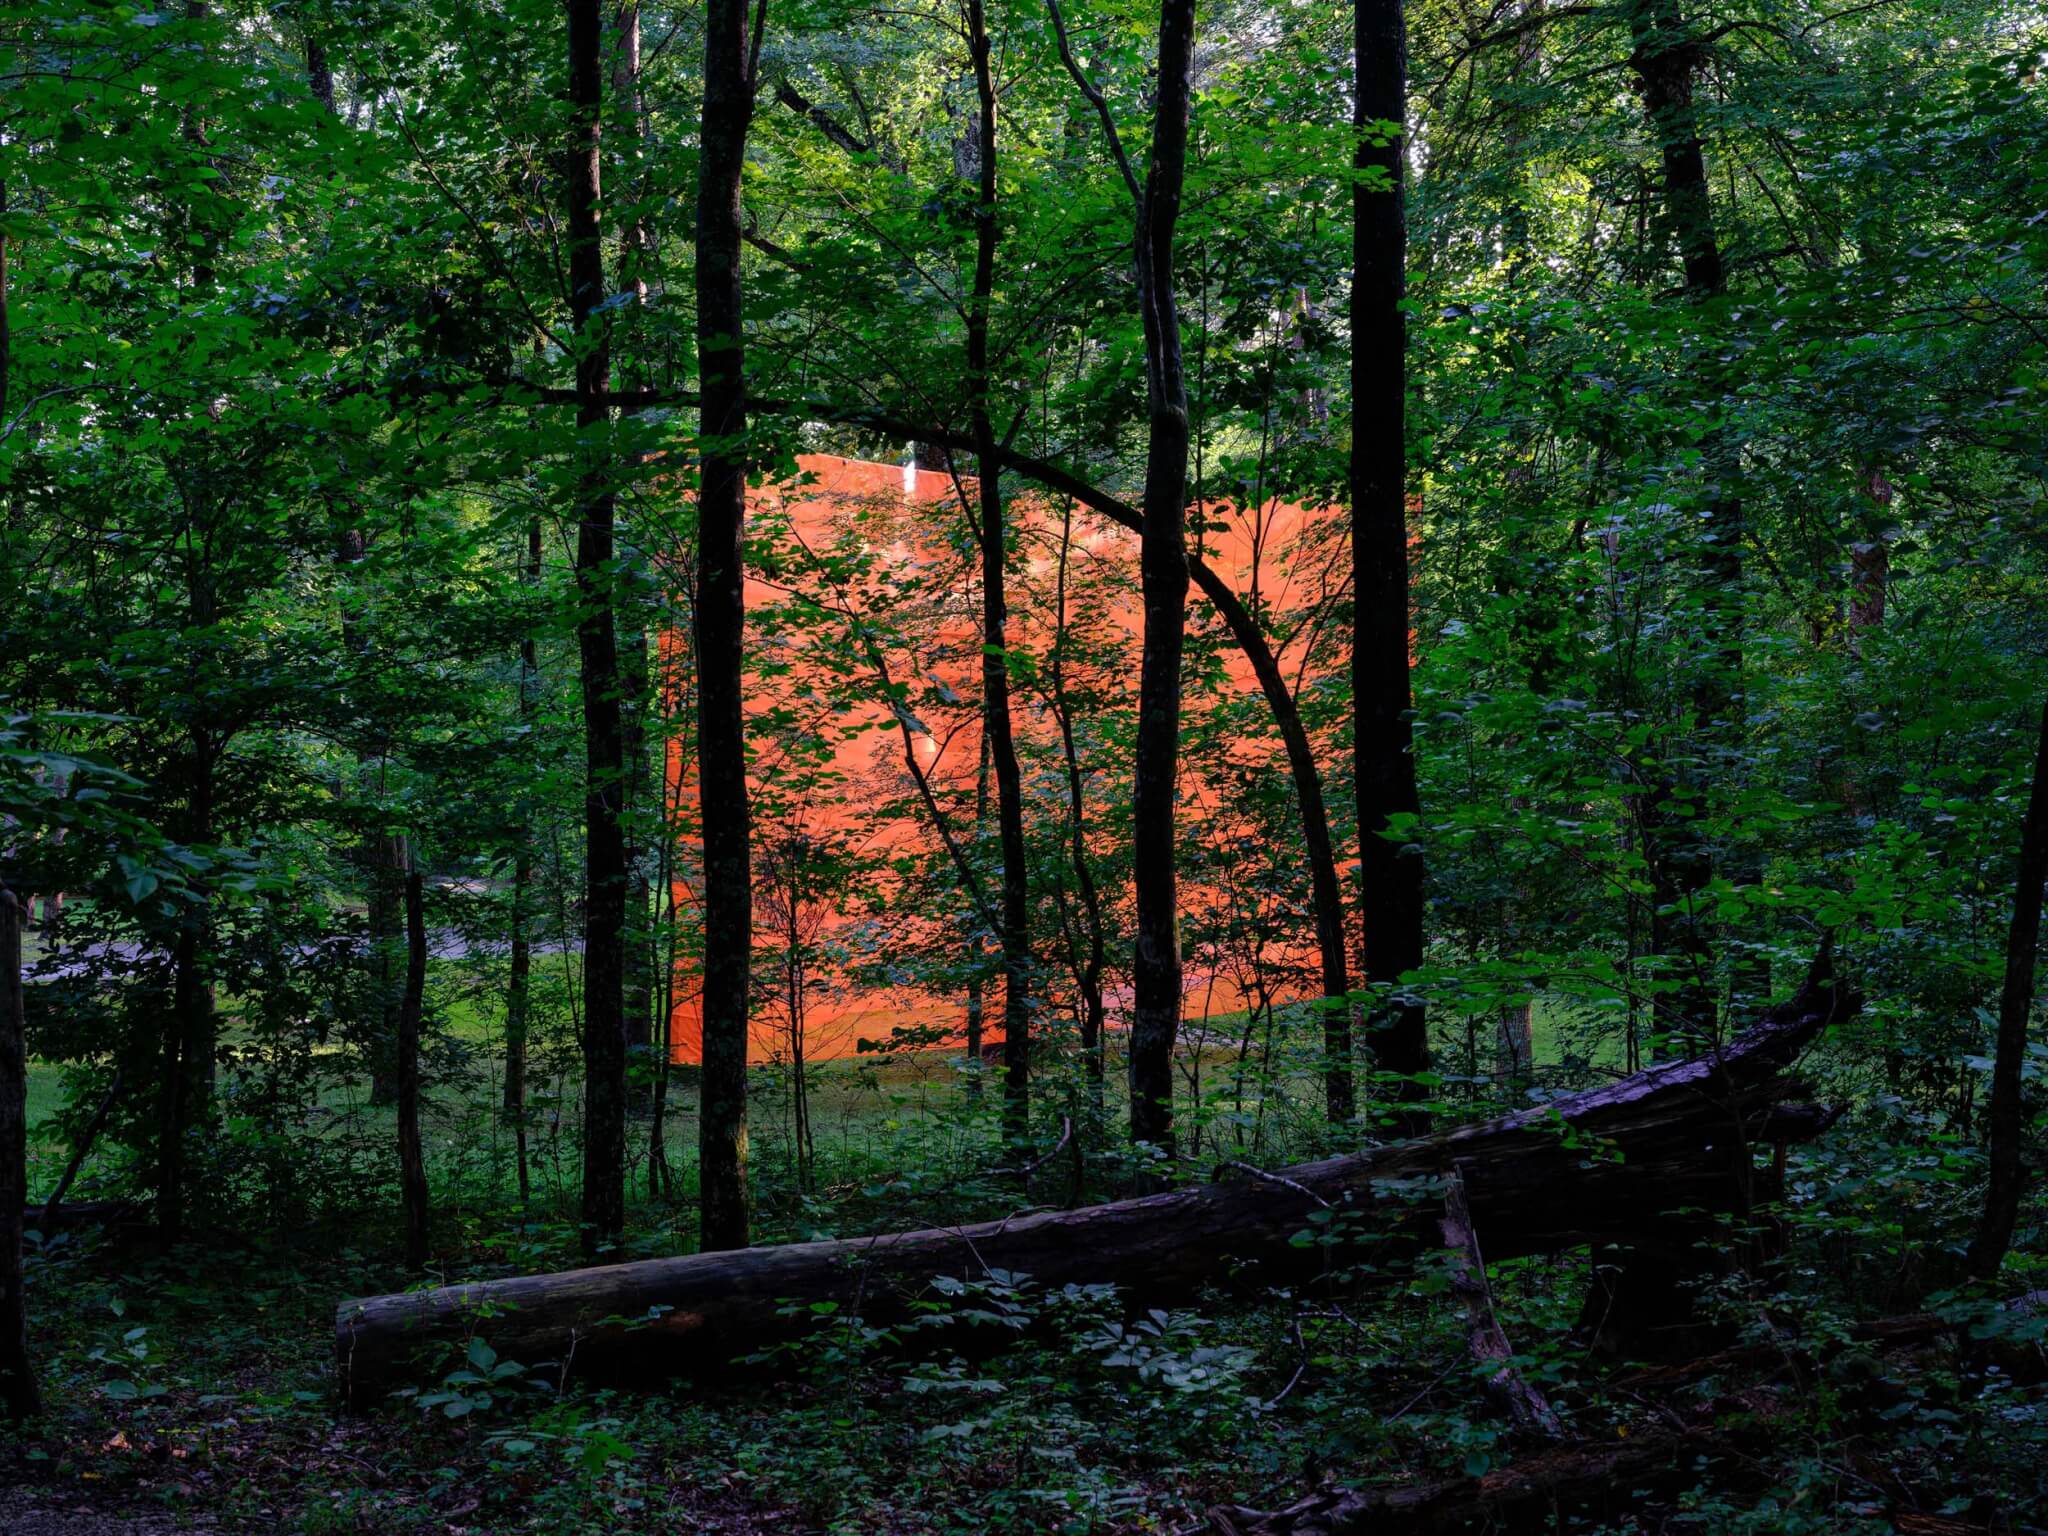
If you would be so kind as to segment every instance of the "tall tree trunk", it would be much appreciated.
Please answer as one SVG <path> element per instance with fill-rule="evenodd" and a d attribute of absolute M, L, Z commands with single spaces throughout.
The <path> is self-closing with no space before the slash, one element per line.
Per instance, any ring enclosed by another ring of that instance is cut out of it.
<path fill-rule="evenodd" d="M 423 877 L 416 868 L 407 873 L 404 888 L 406 939 L 406 967 L 397 1041 L 397 1132 L 407 1265 L 418 1270 L 426 1265 L 429 1245 L 429 1201 L 420 1122 L 421 1096 L 420 1045 L 427 949 L 423 909 Z"/>
<path fill-rule="evenodd" d="M 403 994 L 403 884 L 412 859 L 407 834 L 379 829 L 365 833 L 360 851 L 368 884 L 366 913 L 369 968 L 377 1003 L 378 1028 L 371 1050 L 371 1103 L 380 1106 L 394 1104 L 397 1096 L 396 1045 Z M 382 783 L 389 758 L 380 746 L 375 764 L 364 773 L 366 789 L 371 781 Z"/>
<path fill-rule="evenodd" d="M 4 224 L 0 222 L 0 425 L 8 421 L 9 388 L 11 373 L 11 324 L 9 316 L 9 243 Z M 0 180 L 0 221 L 4 221 L 8 208 L 7 190 L 4 180 Z"/>
<path fill-rule="evenodd" d="M 309 17 L 304 24 L 303 49 L 309 88 L 315 98 L 330 116 L 338 118 L 334 77 L 323 42 Z"/>
<path fill-rule="evenodd" d="M 24 1419 L 40 1411 L 39 1390 L 28 1352 L 22 1247 L 26 1185 L 26 1073 L 24 988 L 22 976 L 22 933 L 26 911 L 13 892 L 0 887 L 0 1402 L 14 1419 Z"/>
<path fill-rule="evenodd" d="M 1100 1115 L 1104 1094 L 1104 1029 L 1106 1017 L 1101 981 L 1104 962 L 1104 927 L 1100 897 L 1087 856 L 1082 778 L 1065 683 L 1065 655 L 1067 647 L 1067 583 L 1072 544 L 1072 501 L 1062 497 L 1061 545 L 1056 578 L 1056 629 L 1050 664 L 1052 702 L 1060 734 L 1069 798 L 1070 830 L 1069 855 L 1081 896 L 1086 924 L 1086 954 L 1075 971 L 1082 1004 L 1080 1034 L 1094 1110 Z"/>
<path fill-rule="evenodd" d="M 211 921 L 211 899 L 202 879 L 197 903 L 181 915 L 173 950 L 172 1004 L 163 1040 L 156 1199 L 158 1223 L 166 1240 L 174 1242 L 181 1232 L 185 1203 L 186 1139 L 192 1124 L 204 1119 L 215 1040 L 212 988 L 206 974 Z M 181 830 L 187 847 L 210 843 L 213 836 L 214 766 L 218 744 L 205 726 L 192 727 L 186 804 Z M 211 604 L 201 599 L 194 616 L 201 625 L 212 623 Z"/>
<path fill-rule="evenodd" d="M 1355 618 L 1351 666 L 1354 712 L 1354 772 L 1360 846 L 1365 979 L 1374 986 L 1393 987 L 1423 959 L 1423 868 L 1419 855 L 1401 850 L 1386 834 L 1392 817 L 1420 810 L 1410 722 L 1410 615 L 1405 463 L 1405 191 L 1406 36 L 1402 0 L 1354 0 L 1355 169 L 1361 178 L 1379 171 L 1381 181 L 1354 183 L 1351 319 L 1352 440 L 1349 473 Z M 1426 1021 L 1420 1004 L 1396 1000 L 1384 1006 L 1371 1025 L 1369 1041 L 1377 1070 L 1399 1076 L 1394 1097 L 1413 1100 L 1422 1093 L 1412 1078 L 1428 1066 Z M 1376 125 L 1394 125 L 1388 143 L 1374 143 Z"/>
<path fill-rule="evenodd" d="M 503 1111 L 513 1126 L 518 1185 L 523 1208 L 531 1197 L 527 1137 L 527 1078 L 531 1009 L 531 919 L 533 908 L 535 828 L 529 823 L 519 826 L 511 898 L 511 933 L 506 1012 Z M 524 741 L 531 742 L 539 695 L 537 640 L 531 628 L 520 638 L 519 655 L 518 708 Z M 539 516 L 529 518 L 522 574 L 530 596 L 537 591 L 541 577 L 542 530 Z"/>
<path fill-rule="evenodd" d="M 366 965 L 376 1002 L 377 1026 L 368 1050 L 372 1105 L 390 1105 L 396 1098 L 394 1056 L 402 983 L 398 958 L 402 950 L 402 886 L 411 861 L 407 835 L 378 828 L 364 832 L 356 856 L 365 883 Z M 365 803 L 381 797 L 390 759 L 389 744 L 379 736 L 359 765 L 359 796 Z M 359 665 L 371 654 L 372 645 L 362 626 L 362 613 L 356 602 L 345 602 L 340 617 L 343 650 Z M 338 526 L 334 532 L 335 564 L 345 572 L 359 566 L 367 557 L 368 540 L 361 526 Z"/>
<path fill-rule="evenodd" d="M 1676 0 L 1631 0 L 1628 16 L 1633 47 L 1629 62 L 1661 157 L 1664 215 L 1678 246 L 1688 299 L 1700 304 L 1724 294 L 1726 279 L 1694 104 L 1695 78 L 1704 50 L 1688 36 Z M 1697 729 L 1725 736 L 1741 726 L 1742 614 L 1744 515 L 1735 487 L 1736 449 L 1725 427 L 1716 424 L 1702 441 L 1702 465 L 1709 482 L 1701 573 L 1704 623 L 1713 658 L 1700 671 L 1692 694 Z M 1701 894 L 1713 876 L 1713 853 L 1696 830 L 1702 820 L 1698 806 L 1690 816 L 1664 815 L 1653 819 L 1646 848 L 1658 899 L 1652 922 L 1652 946 L 1666 966 L 1680 968 L 1673 1023 L 1690 1048 L 1697 1049 L 1714 1034 L 1716 1012 L 1708 948 L 1700 914 Z M 1671 784 L 1670 799 L 1699 795 L 1703 784 Z M 1723 385 L 1718 369 L 1709 368 L 1707 383 L 1717 393 Z"/>
<path fill-rule="evenodd" d="M 659 823 L 657 790 L 651 769 L 647 735 L 649 660 L 644 579 L 645 553 L 630 523 L 623 565 L 633 579 L 625 595 L 626 624 L 621 643 L 621 672 L 624 689 L 624 757 L 628 779 L 626 789 L 628 878 L 626 943 L 623 988 L 623 1025 L 627 1050 L 641 1072 L 652 1037 L 653 971 L 649 840 Z M 628 0 L 616 12 L 612 76 L 614 91 L 631 119 L 633 142 L 644 150 L 648 136 L 640 79 L 642 32 L 638 0 Z M 636 217 L 625 224 L 621 242 L 622 279 L 644 306 L 648 290 L 645 267 L 652 242 L 644 222 Z M 628 384 L 644 388 L 648 381 L 643 370 L 627 365 Z M 622 155 L 618 182 L 625 188 L 633 161 Z M 635 181 L 628 196 L 638 197 L 643 189 Z"/>
<path fill-rule="evenodd" d="M 603 27 L 600 0 L 568 0 L 569 76 L 575 139 L 569 162 L 569 277 L 577 346 L 576 382 L 579 467 L 576 573 L 579 602 L 578 641 L 586 740 L 586 882 L 584 952 L 584 1093 L 582 1227 L 586 1254 L 616 1239 L 624 1225 L 625 1051 L 622 990 L 626 918 L 627 864 L 622 808 L 624 769 L 613 562 L 615 507 L 608 462 L 609 354 L 599 213 L 603 99 Z"/>
<path fill-rule="evenodd" d="M 979 921 L 970 925 L 967 949 L 969 972 L 967 982 L 965 1033 L 968 1072 L 966 1090 L 969 1103 L 979 1103 L 983 1089 L 986 980 L 984 973 L 984 949 Z M 989 793 L 989 738 L 984 731 L 977 768 L 974 843 L 979 848 L 987 820 Z"/>
<path fill-rule="evenodd" d="M 1894 489 L 1882 470 L 1873 463 L 1860 471 L 1861 488 L 1866 494 L 1866 538 L 1856 538 L 1850 543 L 1851 589 L 1847 606 L 1847 626 L 1850 650 L 1860 653 L 1863 635 L 1883 627 L 1890 571 L 1889 532 L 1887 526 Z"/>
<path fill-rule="evenodd" d="M 531 899 L 533 861 L 529 850 L 522 847 L 516 855 L 512 896 L 511 945 L 507 986 L 502 1116 L 513 1130 L 517 1186 L 522 1208 L 530 1199 L 530 1179 L 527 1137 L 527 1076 L 531 987 L 531 944 L 526 921 Z"/>
<path fill-rule="evenodd" d="M 164 1073 L 160 1086 L 157 1198 L 159 1224 L 166 1242 L 175 1242 L 183 1229 L 186 1131 L 203 1118 L 212 1083 L 215 1034 L 211 985 L 206 975 L 213 909 L 209 884 L 203 877 L 194 882 L 196 899 L 180 916 L 173 951 L 173 1002 L 163 1041 Z M 179 833 L 188 848 L 212 843 L 215 763 L 223 742 L 213 731 L 202 707 L 188 728 L 187 797 Z M 211 510 L 203 461 L 196 471 L 197 486 L 180 488 L 186 507 L 184 571 L 188 623 L 195 629 L 206 630 L 217 621 L 216 597 L 197 525 Z M 186 210 L 184 236 L 195 245 L 190 275 L 194 293 L 204 300 L 214 287 L 218 231 L 210 225 L 201 199 Z M 207 146 L 203 119 L 195 105 L 181 114 L 181 133 L 195 159 L 203 157 Z M 209 19 L 205 0 L 187 0 L 185 18 L 196 25 Z"/>
<path fill-rule="evenodd" d="M 661 798 L 656 889 L 659 920 L 654 930 L 659 940 L 659 980 L 655 988 L 654 1060 L 650 1090 L 650 1113 L 648 1131 L 648 1178 L 650 1199 L 670 1200 L 672 1193 L 672 1177 L 668 1159 L 666 1123 L 667 1098 L 672 1066 L 678 931 L 675 891 L 676 808 L 670 779 L 665 769 L 658 782 Z M 674 719 L 673 696 L 665 678 L 657 692 L 665 726 Z"/>
<path fill-rule="evenodd" d="M 620 672 L 625 699 L 622 753 L 627 780 L 624 797 L 627 820 L 627 869 L 625 947 L 622 986 L 623 1040 L 636 1076 L 644 1085 L 648 1050 L 652 1041 L 654 996 L 651 862 L 651 842 L 660 824 L 648 742 L 646 696 L 649 673 L 649 649 L 643 611 L 631 614 L 620 651 Z M 634 593 L 633 607 L 641 610 L 640 593 Z"/>
<path fill-rule="evenodd" d="M 1989 1181 L 1984 1210 L 1966 1259 L 1971 1274 L 1986 1281 L 1996 1276 L 2008 1249 L 2016 1221 L 2023 1180 L 2021 1153 L 2024 1132 L 2023 1075 L 2041 924 L 2044 881 L 2048 881 L 2048 705 L 2044 705 L 2018 860 L 2014 905 L 2008 931 L 1989 1113 Z"/>
<path fill-rule="evenodd" d="M 1020 770 L 1013 734 L 1006 649 L 1006 523 L 995 454 L 996 434 L 990 415 L 989 331 L 997 244 L 996 103 L 984 0 L 967 0 L 968 36 L 978 100 L 977 155 L 976 255 L 967 322 L 969 409 L 977 456 L 979 525 L 983 582 L 983 656 L 984 726 L 997 785 L 998 828 L 1002 860 L 1001 906 L 1005 996 L 1004 1029 L 1004 1127 L 1011 1137 L 1023 1136 L 1028 1129 L 1030 985 L 1031 977 L 1026 859 Z"/>
<path fill-rule="evenodd" d="M 704 850 L 704 964 L 700 1125 L 701 1246 L 707 1250 L 745 1247 L 751 1236 L 747 1170 L 747 1028 L 752 929 L 751 856 L 743 700 L 744 599 L 742 542 L 745 507 L 741 177 L 755 94 L 744 0 L 707 0 L 696 241 L 696 291 L 701 395 L 698 588 L 694 615 L 698 675 L 700 803 Z"/>
<path fill-rule="evenodd" d="M 1190 429 L 1173 267 L 1174 244 L 1187 156 L 1194 16 L 1194 0 L 1162 0 L 1153 138 L 1138 215 L 1135 248 L 1138 295 L 1142 313 L 1149 430 L 1143 497 L 1140 567 L 1144 622 L 1133 796 L 1133 850 L 1136 929 L 1130 1086 L 1132 1136 L 1137 1141 L 1170 1147 L 1173 1135 L 1173 1057 L 1182 999 L 1182 966 L 1178 939 L 1175 830 L 1183 652 L 1188 576 L 1185 518 Z"/>
<path fill-rule="evenodd" d="M 1204 560 L 1191 560 L 1191 574 L 1233 634 L 1259 683 L 1283 742 L 1301 815 L 1304 857 L 1310 876 L 1324 998 L 1325 1090 L 1326 1113 L 1331 1122 L 1347 1122 L 1356 1112 L 1355 1082 L 1352 1067 L 1351 1010 L 1326 1000 L 1345 998 L 1349 991 L 1343 900 L 1319 768 L 1299 707 L 1254 613 Z"/>

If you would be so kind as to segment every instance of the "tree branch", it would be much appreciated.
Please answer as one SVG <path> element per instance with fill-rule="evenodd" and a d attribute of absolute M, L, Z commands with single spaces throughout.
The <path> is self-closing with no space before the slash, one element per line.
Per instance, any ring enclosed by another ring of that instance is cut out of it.
<path fill-rule="evenodd" d="M 874 155 L 893 169 L 897 169 L 893 162 L 873 145 L 855 135 L 827 110 L 811 102 L 786 78 L 781 78 L 775 84 L 775 99 L 796 115 L 808 120 L 829 140 L 849 155 L 856 156 Z"/>
<path fill-rule="evenodd" d="M 1128 156 L 1123 146 L 1108 105 L 1102 93 L 1087 77 L 1074 56 L 1058 0 L 1047 0 L 1048 9 L 1054 25 L 1059 53 L 1065 67 L 1086 99 L 1093 105 L 1101 121 L 1109 147 L 1134 203 L 1142 200 L 1141 190 Z"/>

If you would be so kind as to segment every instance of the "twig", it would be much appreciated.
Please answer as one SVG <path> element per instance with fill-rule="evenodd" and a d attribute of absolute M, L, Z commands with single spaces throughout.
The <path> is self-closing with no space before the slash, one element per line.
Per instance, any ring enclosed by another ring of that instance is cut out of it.
<path fill-rule="evenodd" d="M 44 1206 L 42 1221 L 45 1232 L 50 1230 L 62 1205 L 123 1089 L 126 1070 L 118 1067 L 110 1084 L 82 1131 L 77 1145 L 55 1189 Z"/>
<path fill-rule="evenodd" d="M 1021 1168 L 992 1170 L 995 1174 L 1026 1179 L 1056 1157 L 1068 1144 L 1072 1136 L 1073 1125 L 1071 1117 L 1063 1116 L 1060 1138 L 1049 1151 Z"/>
<path fill-rule="evenodd" d="M 1311 1201 L 1322 1209 L 1332 1209 L 1332 1204 L 1314 1191 L 1294 1180 L 1242 1161 L 1232 1159 L 1219 1162 L 1216 1166 L 1220 1169 L 1225 1168 L 1244 1173 L 1258 1180 L 1285 1188 Z"/>
<path fill-rule="evenodd" d="M 1296 1367 L 1289 1380 L 1279 1393 L 1265 1403 L 1265 1409 L 1269 1411 L 1275 1408 L 1291 1394 L 1304 1376 L 1309 1363 L 1300 1317 L 1298 1314 L 1293 1321 L 1293 1333 L 1297 1348 L 1298 1359 Z"/>

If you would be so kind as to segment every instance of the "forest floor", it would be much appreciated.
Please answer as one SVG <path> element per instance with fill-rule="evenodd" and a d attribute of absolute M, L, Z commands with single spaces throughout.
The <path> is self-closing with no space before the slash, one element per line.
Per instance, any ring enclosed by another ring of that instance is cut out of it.
<path fill-rule="evenodd" d="M 154 1536 L 174 1530 L 339 1532 L 658 1531 L 750 1536 L 754 1533 L 1156 1529 L 1148 1510 L 1193 1511 L 1199 1490 L 1186 1473 L 1147 1454 L 1119 1408 L 1096 1428 L 1075 1422 L 1043 1356 L 1017 1382 L 1031 1422 L 1071 1444 L 1039 1462 L 1018 1430 L 992 1422 L 986 1447 L 961 1454 L 958 1411 L 979 1401 L 980 1389 L 920 1394 L 902 1376 L 822 1359 L 790 1381 L 695 1392 L 544 1391 L 536 1377 L 442 1401 L 416 1389 L 367 1414 L 336 1409 L 330 1347 L 334 1301 L 403 1279 L 347 1247 L 251 1245 L 220 1236 L 161 1254 L 95 1236 L 56 1246 L 37 1267 L 33 1339 L 47 1411 L 27 1435 L 0 1429 L 0 1528 L 13 1536 Z M 1070 1442 L 1090 1442 L 1085 1468 Z M 1061 1517 L 1019 1514 L 1032 1503 Z"/>
<path fill-rule="evenodd" d="M 31 1250 L 31 1338 L 49 1409 L 27 1435 L 0 1429 L 0 1531 L 39 1536 L 152 1536 L 179 1529 L 300 1533 L 676 1532 L 845 1536 L 1192 1536 L 1217 1502 L 1279 1507 L 1329 1477 L 1388 1483 L 1473 1476 L 1538 1452 L 1498 1420 L 1438 1263 L 1394 1279 L 1361 1269 L 1354 1292 L 1218 1294 L 1193 1307 L 1128 1316 L 1104 1287 L 1068 1295 L 975 1281 L 951 1304 L 1007 1347 L 901 1360 L 852 1327 L 825 1325 L 778 1362 L 778 1373 L 632 1393 L 556 1383 L 548 1362 L 499 1361 L 483 1334 L 398 1395 L 362 1414 L 338 1411 L 330 1344 L 337 1301 L 421 1283 L 397 1265 L 391 1120 L 338 1052 L 326 1054 L 287 1136 L 267 1123 L 260 1052 L 232 1080 L 191 1240 L 164 1252 L 145 1230 L 59 1230 Z M 1526 1377 L 1550 1397 L 1577 1443 L 1610 1444 L 1694 1418 L 1772 1414 L 1770 1478 L 1782 1509 L 1707 1467 L 1669 1504 L 1679 1523 L 1598 1526 L 1749 1536 L 1888 1532 L 1903 1488 L 1917 1514 L 1995 1494 L 2004 1508 L 2048 1508 L 2048 1398 L 1940 1347 L 1881 1360 L 1851 1352 L 1849 1375 L 1785 1373 L 1784 1338 L 1837 1349 L 1855 1322 L 1927 1304 L 1921 1256 L 1949 1241 L 1966 1161 L 1891 1141 L 1882 1117 L 1792 1154 L 1791 1252 L 1711 1297 L 1735 1340 L 1761 1344 L 1765 1365 L 1647 1394 L 1572 1340 L 1592 1261 L 1585 1251 L 1494 1266 L 1495 1300 Z M 959 1056 L 927 1052 L 819 1064 L 811 1078 L 816 1159 L 799 1178 L 786 1070 L 752 1074 L 760 1240 L 781 1241 L 974 1219 L 1017 1209 L 993 1086 L 972 1106 Z M 428 1121 L 435 1201 L 434 1282 L 574 1267 L 577 1088 L 566 1047 L 537 1053 L 528 1206 L 519 1206 L 490 1020 L 451 991 L 442 1008 L 448 1046 Z M 1189 1149 L 1276 1163 L 1321 1148 L 1315 1073 L 1284 1041 L 1264 1082 L 1240 1080 L 1233 1020 L 1185 1061 Z M 679 1177 L 667 1200 L 647 1197 L 643 1154 L 623 1258 L 690 1249 L 695 1098 L 687 1071 L 676 1074 L 666 1145 Z M 1088 1135 L 1083 1188 L 1069 1188 L 1065 1159 L 1038 1177 L 1041 1203 L 1108 1198 L 1161 1171 L 1135 1165 L 1121 1136 L 1114 1064 L 1103 1122 Z M 39 1063 L 31 1074 L 32 1179 L 46 1191 L 63 1157 L 61 1068 Z M 1043 1153 L 1086 1085 L 1059 1058 L 1048 1058 L 1032 1142 Z M 135 1177 L 116 1141 L 79 1193 L 119 1192 Z M 1492 1086 L 1469 1069 L 1441 1090 L 1461 1113 L 1476 1113 Z M 2048 1259 L 2016 1254 L 2025 1288 L 2048 1278 Z M 1566 1043 L 1557 1022 L 1538 1016 L 1543 1059 Z"/>
<path fill-rule="evenodd" d="M 1215 1503 L 1280 1506 L 1327 1478 L 1389 1484 L 1473 1475 L 1542 1454 L 1492 1410 L 1437 1271 L 1425 1264 L 1407 1285 L 1340 1297 L 1239 1296 L 1119 1323 L 1115 1307 L 991 1286 L 964 1303 L 1005 1318 L 1002 1347 L 909 1361 L 823 1331 L 775 1372 L 638 1391 L 555 1385 L 540 1368 L 504 1375 L 481 1337 L 432 1377 L 359 1414 L 337 1408 L 329 1342 L 337 1299 L 400 1284 L 386 1229 L 274 1238 L 217 1233 L 166 1253 L 104 1233 L 69 1237 L 41 1252 L 32 1274 L 33 1339 L 47 1410 L 27 1434 L 0 1428 L 0 1531 L 22 1536 L 162 1536 L 171 1531 L 342 1533 L 682 1532 L 708 1536 L 1195 1536 Z M 2042 1499 L 2042 1394 L 1969 1366 L 1940 1340 L 1907 1354 L 1852 1351 L 1813 1376 L 1773 1346 L 1753 1370 L 1724 1364 L 1659 1386 L 1588 1359 L 1568 1338 L 1585 1272 L 1583 1256 L 1497 1266 L 1497 1301 L 1525 1372 L 1565 1418 L 1574 1443 L 1614 1446 L 1680 1418 L 1731 1428 L 1768 1423 L 1771 1450 L 1728 1464 L 1703 1457 L 1673 1491 L 1649 1500 L 1615 1489 L 1606 1517 L 1560 1529 L 1763 1536 L 2028 1530 L 1961 1518 L 1974 1495 L 2023 1514 Z M 504 1249 L 464 1239 L 465 1221 L 437 1231 L 437 1265 L 465 1276 L 503 1271 Z M 1799 1326 L 1812 1341 L 1847 1337 L 1849 1314 L 1806 1295 Z M 528 1232 L 548 1265 L 572 1262 L 566 1227 Z"/>

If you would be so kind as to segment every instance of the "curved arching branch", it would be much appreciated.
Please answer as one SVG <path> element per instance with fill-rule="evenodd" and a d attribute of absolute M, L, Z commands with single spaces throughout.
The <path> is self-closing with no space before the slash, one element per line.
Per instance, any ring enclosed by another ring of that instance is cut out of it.
<path fill-rule="evenodd" d="M 1304 849 L 1309 864 L 1324 995 L 1339 999 L 1349 992 L 1342 900 L 1321 777 L 1300 711 L 1266 635 L 1245 603 L 1208 563 L 1190 551 L 1189 572 L 1247 658 L 1281 736 L 1302 817 Z M 966 453 L 977 448 L 973 433 L 909 419 L 877 408 L 812 399 L 749 397 L 749 406 L 756 414 L 858 427 L 896 440 L 926 442 Z M 1075 501 L 1134 534 L 1143 528 L 1139 509 L 1062 464 L 1021 453 L 1007 442 L 987 445 L 990 457 L 1003 469 Z M 615 392 L 612 403 L 626 411 L 695 404 L 695 394 L 685 391 Z M 570 403 L 570 392 L 554 389 L 531 390 L 544 404 Z"/>

